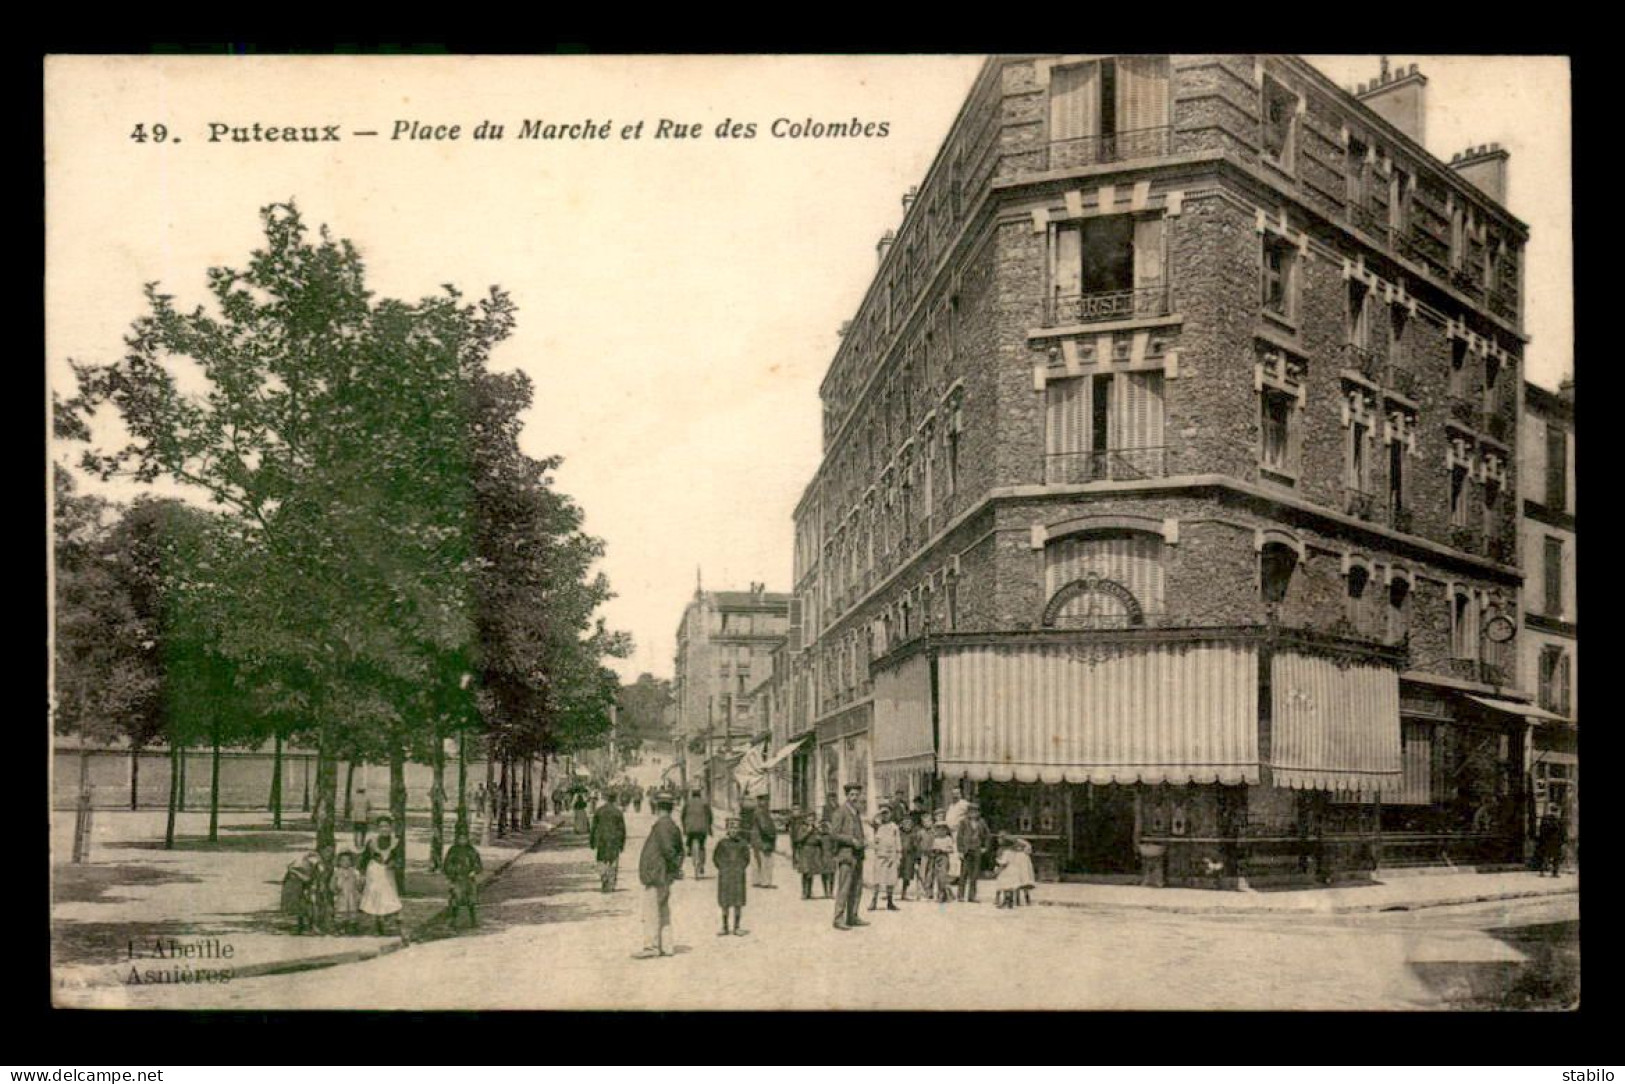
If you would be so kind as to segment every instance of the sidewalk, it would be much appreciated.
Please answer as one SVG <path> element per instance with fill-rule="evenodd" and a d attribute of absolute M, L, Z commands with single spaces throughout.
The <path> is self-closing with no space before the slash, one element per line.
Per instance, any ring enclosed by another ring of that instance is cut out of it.
<path fill-rule="evenodd" d="M 1319 915 L 1411 910 L 1479 902 L 1563 895 L 1578 893 L 1579 876 L 1571 871 L 1553 880 L 1529 871 L 1491 873 L 1454 872 L 1422 876 L 1401 872 L 1389 875 L 1380 874 L 1370 883 L 1325 887 L 1244 892 L 1182 888 L 1152 888 L 1133 885 L 1066 883 L 1042 883 L 1033 889 L 1034 904 L 1107 911 L 1126 909 L 1188 914 L 1254 914 Z"/>
<path fill-rule="evenodd" d="M 231 969 L 233 978 L 309 969 L 376 957 L 405 947 L 400 938 L 356 935 L 302 936 L 293 934 L 278 909 L 281 879 L 288 864 L 311 847 L 311 829 L 302 814 L 284 815 L 284 830 L 273 830 L 267 813 L 221 813 L 219 843 L 206 842 L 207 813 L 188 812 L 179 816 L 175 849 L 163 850 L 164 813 L 97 811 L 89 863 L 52 862 L 52 934 L 55 989 L 69 1001 L 76 990 L 131 984 L 156 969 L 170 982 L 176 969 Z M 447 893 L 444 878 L 428 869 L 428 815 L 415 813 L 408 818 L 408 864 L 401 925 L 409 941 L 433 933 L 444 910 Z M 482 887 L 551 830 L 552 818 L 545 818 L 530 829 L 478 847 L 484 864 Z M 74 813 L 58 811 L 52 822 L 53 857 L 70 855 Z M 193 955 L 168 956 L 171 941 L 196 948 Z"/>

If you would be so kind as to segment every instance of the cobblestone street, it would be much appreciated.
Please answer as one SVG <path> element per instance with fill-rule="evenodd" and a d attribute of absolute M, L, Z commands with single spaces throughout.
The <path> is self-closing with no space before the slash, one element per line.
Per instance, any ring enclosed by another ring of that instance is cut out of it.
<path fill-rule="evenodd" d="M 121 1000 L 132 1007 L 212 1008 L 579 1009 L 933 1009 L 966 1007 L 1017 1009 L 1369 1009 L 1559 1007 L 1578 998 L 1578 904 L 1575 895 L 1362 915 L 1189 915 L 1037 906 L 1010 911 L 979 905 L 901 903 L 901 913 L 865 913 L 872 927 L 843 933 L 830 929 L 831 903 L 800 900 L 799 881 L 781 858 L 775 891 L 750 889 L 743 937 L 719 938 L 714 879 L 680 881 L 672 891 L 676 957 L 639 961 L 635 861 L 650 816 L 634 814 L 618 893 L 602 895 L 583 839 L 566 830 L 545 839 L 488 888 L 479 934 L 439 939 L 379 959 L 310 972 L 245 979 L 222 987 L 131 987 Z"/>

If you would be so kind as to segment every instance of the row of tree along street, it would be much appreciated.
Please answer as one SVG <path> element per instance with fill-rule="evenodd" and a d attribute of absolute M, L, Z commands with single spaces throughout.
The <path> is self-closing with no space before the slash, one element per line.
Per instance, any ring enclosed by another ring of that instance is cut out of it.
<path fill-rule="evenodd" d="M 56 468 L 55 728 L 88 739 L 166 746 L 178 761 L 187 748 L 212 748 L 217 781 L 220 748 L 271 743 L 277 754 L 270 805 L 280 818 L 281 749 L 291 741 L 318 754 L 312 812 L 317 850 L 332 855 L 341 762 L 389 763 L 393 822 L 405 824 L 404 765 L 412 759 L 434 767 L 431 860 L 444 842 L 445 746 L 479 746 L 500 765 L 507 811 L 530 813 L 535 759 L 597 745 L 609 729 L 618 680 L 605 663 L 631 646 L 594 614 L 611 592 L 594 568 L 603 543 L 582 533 L 582 510 L 550 484 L 559 461 L 523 455 L 518 436 L 534 389 L 523 373 L 491 371 L 490 355 L 515 327 L 516 307 L 500 288 L 471 303 L 452 287 L 413 303 L 373 296 L 357 249 L 322 230 L 314 238 L 290 203 L 262 209 L 265 242 L 244 267 L 209 270 L 211 304 L 186 311 L 149 283 L 148 312 L 133 323 L 119 361 L 73 364 L 78 387 L 54 406 L 57 437 L 87 443 L 78 467 L 95 478 L 177 483 L 198 501 L 140 496 L 125 508 L 77 491 L 69 470 Z M 180 771 L 173 770 L 167 843 L 172 846 Z M 99 447 L 115 414 L 126 438 Z M 466 816 L 465 778 L 454 783 L 459 817 Z M 216 839 L 218 800 L 211 802 L 210 839 Z"/>

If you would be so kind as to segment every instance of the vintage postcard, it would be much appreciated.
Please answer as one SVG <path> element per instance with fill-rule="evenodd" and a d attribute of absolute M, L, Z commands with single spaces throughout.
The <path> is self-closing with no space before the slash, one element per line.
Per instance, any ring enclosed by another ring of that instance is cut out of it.
<path fill-rule="evenodd" d="M 1571 1009 L 1579 1005 L 1579 794 L 1569 71 L 1565 57 L 1055 54 L 1012 56 L 53 56 L 45 59 L 48 433 L 52 504 L 51 937 L 54 1004 L 107 1009 Z"/>

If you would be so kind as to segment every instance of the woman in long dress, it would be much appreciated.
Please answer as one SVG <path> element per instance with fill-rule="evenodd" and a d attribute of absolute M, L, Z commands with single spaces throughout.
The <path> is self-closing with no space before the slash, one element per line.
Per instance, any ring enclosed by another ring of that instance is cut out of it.
<path fill-rule="evenodd" d="M 377 834 L 368 842 L 365 854 L 365 869 L 360 911 L 373 917 L 376 930 L 381 937 L 387 932 L 399 933 L 404 938 L 400 925 L 401 900 L 394 881 L 393 865 L 400 842 L 394 835 L 388 817 L 379 820 Z"/>

